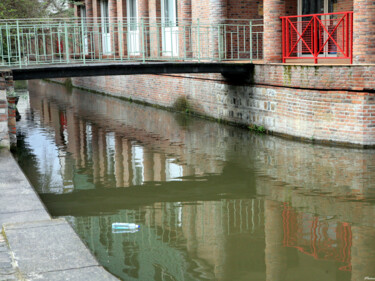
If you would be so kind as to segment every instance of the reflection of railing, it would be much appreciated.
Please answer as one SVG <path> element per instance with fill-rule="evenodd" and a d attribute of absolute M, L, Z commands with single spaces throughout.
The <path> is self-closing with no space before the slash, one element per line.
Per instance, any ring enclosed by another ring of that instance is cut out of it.
<path fill-rule="evenodd" d="M 299 251 L 316 259 L 323 260 L 330 260 L 344 263 L 346 264 L 338 268 L 343 271 L 351 271 L 351 250 L 352 238 L 351 227 L 348 223 L 326 220 L 322 220 L 318 217 L 308 214 L 296 212 L 285 203 L 283 213 L 284 237 L 283 243 L 285 247 L 292 247 L 298 249 Z"/>
<path fill-rule="evenodd" d="M 173 61 L 190 60 L 198 61 L 207 60 L 211 61 L 232 60 L 250 60 L 262 58 L 262 53 L 263 22 L 258 20 L 226 20 L 221 23 L 211 23 L 198 20 L 180 19 L 172 25 L 164 22 L 159 18 L 140 18 L 136 19 L 116 18 L 74 18 L 68 19 L 13 20 L 7 21 L 0 21 L 0 66 L 7 66 L 16 65 L 21 67 L 27 65 L 106 61 L 131 61 L 169 60 Z"/>
<path fill-rule="evenodd" d="M 343 12 L 341 13 L 313 14 L 309 15 L 289 16 L 281 17 L 282 21 L 283 62 L 285 63 L 287 59 L 314 59 L 315 64 L 320 59 L 348 59 L 352 63 L 353 22 L 353 12 Z"/>

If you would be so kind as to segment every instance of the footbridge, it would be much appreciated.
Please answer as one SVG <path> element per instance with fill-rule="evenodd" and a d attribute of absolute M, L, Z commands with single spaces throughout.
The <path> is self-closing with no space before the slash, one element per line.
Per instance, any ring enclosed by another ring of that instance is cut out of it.
<path fill-rule="evenodd" d="M 48 65 L 28 67 L 18 68 L 16 67 L 7 69 L 11 74 L 14 81 L 19 80 L 44 79 L 51 78 L 78 77 L 100 76 L 123 75 L 148 74 L 167 74 L 190 73 L 220 73 L 228 77 L 245 77 L 253 70 L 253 64 L 247 63 L 194 62 L 122 62 L 113 62 L 111 63 L 72 64 L 56 65 Z"/>
<path fill-rule="evenodd" d="M 69 77 L 105 75 L 155 74 L 178 73 L 218 73 L 235 75 L 248 72 L 252 61 L 261 59 L 263 55 L 263 23 L 259 20 L 224 20 L 218 23 L 207 22 L 196 19 L 181 19 L 177 22 L 170 22 L 157 18 L 141 18 L 137 19 L 117 18 L 100 18 L 39 19 L 13 20 L 0 21 L 0 69 L 12 70 L 15 80 L 28 79 Z"/>

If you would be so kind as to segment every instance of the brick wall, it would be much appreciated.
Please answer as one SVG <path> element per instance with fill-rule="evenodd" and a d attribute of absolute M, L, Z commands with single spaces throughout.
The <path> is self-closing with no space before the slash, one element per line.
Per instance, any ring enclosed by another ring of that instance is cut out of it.
<path fill-rule="evenodd" d="M 224 80 L 222 76 L 217 74 L 185 75 L 148 75 L 78 78 L 73 79 L 74 85 L 106 93 L 111 95 L 129 98 L 166 107 L 173 107 L 178 97 L 184 97 L 188 100 L 191 110 L 199 114 L 243 125 L 255 124 L 275 133 L 304 139 L 348 143 L 360 145 L 375 145 L 375 82 L 368 78 L 375 73 L 375 66 L 349 66 L 331 67 L 267 65 L 256 65 L 252 77 L 248 77 L 254 84 L 232 84 Z"/>
<path fill-rule="evenodd" d="M 233 19 L 262 19 L 263 17 L 263 1 L 245 0 L 228 0 L 227 13 L 227 17 Z"/>
<path fill-rule="evenodd" d="M 8 130 L 8 107 L 6 95 L 6 86 L 5 81 L 3 77 L 0 77 L 0 148 L 5 147 L 9 147 L 10 144 Z"/>
<path fill-rule="evenodd" d="M 375 23 L 375 2 L 366 0 L 353 0 L 353 10 L 354 14 L 353 25 L 353 63 L 374 63 L 375 61 L 374 33 Z"/>
<path fill-rule="evenodd" d="M 266 63 L 275 62 L 280 62 L 282 57 L 282 28 L 280 16 L 285 16 L 286 7 L 285 0 L 264 0 L 264 39 L 263 43 L 264 53 L 264 60 Z"/>

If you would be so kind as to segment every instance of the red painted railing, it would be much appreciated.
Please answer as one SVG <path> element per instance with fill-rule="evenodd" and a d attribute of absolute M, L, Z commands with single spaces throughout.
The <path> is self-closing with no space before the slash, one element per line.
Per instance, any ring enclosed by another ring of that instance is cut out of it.
<path fill-rule="evenodd" d="M 353 12 L 343 12 L 339 13 L 314 14 L 306 15 L 281 17 L 282 21 L 282 36 L 283 62 L 285 63 L 287 59 L 314 59 L 315 64 L 321 59 L 348 59 L 352 63 L 353 24 Z"/>

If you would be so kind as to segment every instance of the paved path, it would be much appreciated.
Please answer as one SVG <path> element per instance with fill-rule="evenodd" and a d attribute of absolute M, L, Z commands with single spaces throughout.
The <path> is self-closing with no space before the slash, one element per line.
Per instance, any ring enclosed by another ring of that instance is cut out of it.
<path fill-rule="evenodd" d="M 5 281 L 17 280 L 16 275 L 16 269 L 13 267 L 12 262 L 10 250 L 8 247 L 4 237 L 2 233 L 0 233 L 0 281 Z"/>
<path fill-rule="evenodd" d="M 119 280 L 103 269 L 65 219 L 52 219 L 11 154 L 8 150 L 0 149 L 0 228 L 2 225 L 2 232 L 0 236 L 0 281 L 11 280 L 88 280 L 92 281 L 113 280 Z"/>

